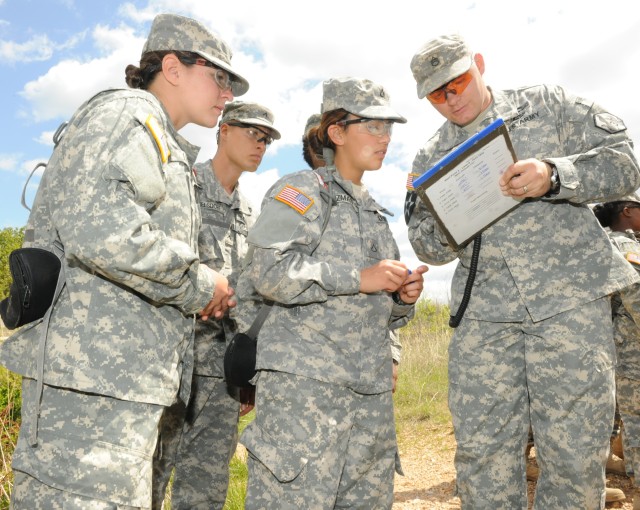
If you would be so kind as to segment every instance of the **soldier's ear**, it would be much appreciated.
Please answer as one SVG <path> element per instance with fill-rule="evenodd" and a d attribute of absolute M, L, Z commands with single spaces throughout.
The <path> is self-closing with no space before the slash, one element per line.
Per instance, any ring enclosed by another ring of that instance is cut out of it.
<path fill-rule="evenodd" d="M 478 53 L 475 53 L 473 57 L 474 62 L 479 71 L 481 75 L 484 74 L 485 68 L 485 63 L 482 54 Z"/>
<path fill-rule="evenodd" d="M 336 124 L 332 124 L 328 129 L 327 132 L 330 139 L 336 146 L 344 144 L 344 128 Z"/>
<path fill-rule="evenodd" d="M 631 217 L 632 213 L 631 211 L 632 207 L 626 206 L 624 206 L 622 211 L 620 212 L 626 217 Z"/>
<path fill-rule="evenodd" d="M 169 53 L 163 57 L 162 64 L 162 71 L 163 75 L 168 82 L 175 85 L 179 81 L 182 65 L 177 56 L 173 53 Z"/>
<path fill-rule="evenodd" d="M 219 138 L 222 139 L 226 139 L 228 132 L 228 128 L 229 128 L 228 124 L 224 123 L 219 128 Z"/>

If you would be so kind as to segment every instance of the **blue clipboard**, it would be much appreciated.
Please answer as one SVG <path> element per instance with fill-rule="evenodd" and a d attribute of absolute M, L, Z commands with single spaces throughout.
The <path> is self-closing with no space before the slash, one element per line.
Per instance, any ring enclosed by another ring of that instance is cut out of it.
<path fill-rule="evenodd" d="M 468 215 L 464 218 L 468 221 L 454 221 L 441 210 L 441 205 L 433 201 L 435 191 L 447 185 L 452 176 L 457 175 L 467 163 L 480 155 L 486 146 L 488 150 L 492 141 L 501 142 L 496 138 L 503 137 L 506 157 L 505 166 L 499 170 L 504 171 L 509 164 L 518 160 L 509 136 L 508 131 L 503 119 L 499 118 L 483 129 L 466 140 L 438 161 L 429 169 L 413 180 L 413 187 L 422 201 L 436 220 L 452 248 L 458 249 L 466 244 L 480 232 L 494 223 L 520 204 L 520 200 L 511 200 L 507 203 L 502 202 L 503 198 L 499 198 L 489 206 L 483 206 L 481 199 L 477 211 L 486 211 L 489 216 L 485 223 L 475 225 L 474 221 L 480 220 L 473 215 Z M 496 191 L 500 196 L 497 178 L 495 182 Z M 439 185 L 439 180 L 446 178 Z"/>
<path fill-rule="evenodd" d="M 417 188 L 434 176 L 438 172 L 455 161 L 459 157 L 464 155 L 476 145 L 484 140 L 486 142 L 493 138 L 489 135 L 498 134 L 497 130 L 505 125 L 503 119 L 499 118 L 483 129 L 465 141 L 448 154 L 442 158 L 431 168 L 413 181 L 414 188 Z"/>

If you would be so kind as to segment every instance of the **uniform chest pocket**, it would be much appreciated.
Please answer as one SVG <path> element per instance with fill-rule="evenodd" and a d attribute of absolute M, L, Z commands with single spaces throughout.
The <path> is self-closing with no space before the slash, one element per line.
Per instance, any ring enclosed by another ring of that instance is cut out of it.
<path fill-rule="evenodd" d="M 398 258 L 395 252 L 395 242 L 385 217 L 379 213 L 364 212 L 363 221 L 364 238 L 363 241 L 363 248 L 366 257 L 375 261 Z"/>
<path fill-rule="evenodd" d="M 382 244 L 380 239 L 376 238 L 366 238 L 363 243 L 365 254 L 369 259 L 373 259 L 377 261 L 385 259 L 390 257 L 385 256 Z"/>
<path fill-rule="evenodd" d="M 225 264 L 225 241 L 229 234 L 229 223 L 224 221 L 223 215 L 218 214 L 214 211 L 208 210 L 201 205 L 202 219 L 202 226 L 199 233 L 198 243 L 199 247 L 199 253 L 201 261 L 210 267 L 218 271 L 222 269 Z"/>

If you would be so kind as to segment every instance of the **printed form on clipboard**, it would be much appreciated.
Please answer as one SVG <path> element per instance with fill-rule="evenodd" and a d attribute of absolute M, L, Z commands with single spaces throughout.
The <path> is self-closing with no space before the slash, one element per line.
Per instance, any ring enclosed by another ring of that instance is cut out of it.
<path fill-rule="evenodd" d="M 506 127 L 502 119 L 498 119 L 491 124 L 472 136 L 441 159 L 430 169 L 413 181 L 413 187 L 436 220 L 453 248 L 457 249 L 519 205 L 522 201 L 502 195 L 498 182 L 501 175 L 517 158 Z"/>

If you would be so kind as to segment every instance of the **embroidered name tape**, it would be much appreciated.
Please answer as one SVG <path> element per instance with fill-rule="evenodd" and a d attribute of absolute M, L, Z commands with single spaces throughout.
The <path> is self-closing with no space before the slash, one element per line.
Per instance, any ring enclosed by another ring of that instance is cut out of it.
<path fill-rule="evenodd" d="M 301 214 L 305 214 L 314 202 L 314 200 L 293 186 L 287 185 L 275 196 L 275 199 L 293 208 Z"/>
<path fill-rule="evenodd" d="M 164 131 L 156 118 L 150 113 L 145 122 L 146 126 L 152 135 L 155 141 L 160 153 L 162 163 L 167 163 L 170 153 L 170 151 L 166 142 L 165 135 Z"/>

